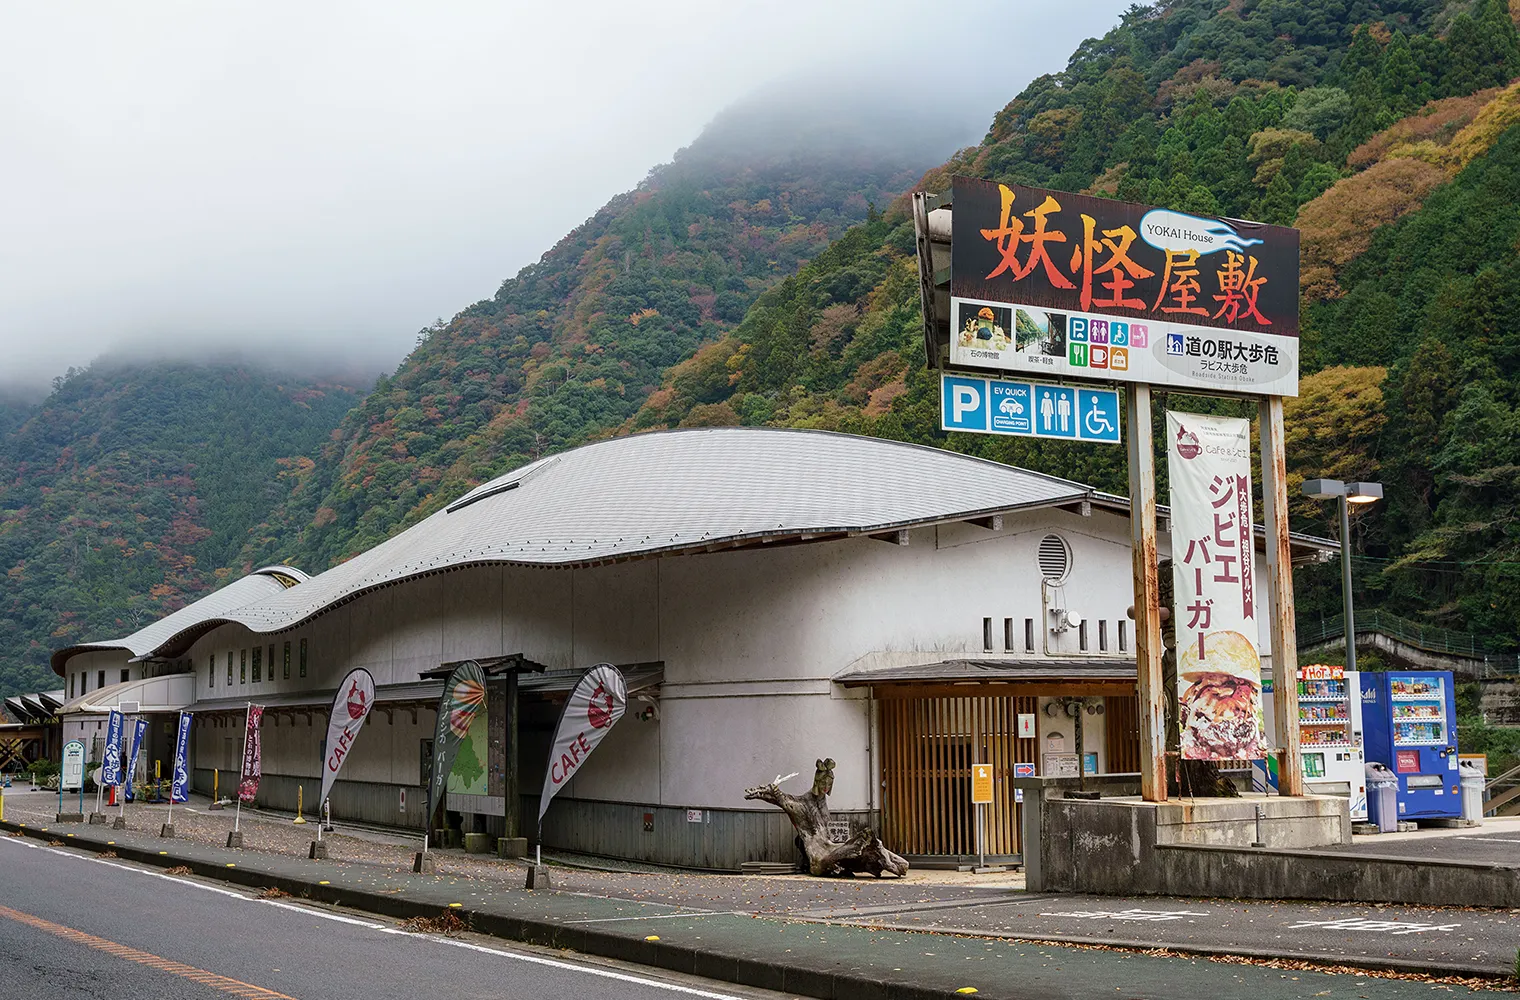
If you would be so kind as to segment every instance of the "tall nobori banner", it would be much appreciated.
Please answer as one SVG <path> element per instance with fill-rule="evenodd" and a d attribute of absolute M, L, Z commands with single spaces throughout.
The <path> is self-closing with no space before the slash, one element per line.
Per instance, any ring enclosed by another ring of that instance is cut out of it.
<path fill-rule="evenodd" d="M 426 818 L 430 824 L 438 804 L 444 801 L 448 779 L 461 743 L 466 737 L 475 718 L 486 707 L 487 687 L 483 670 L 477 662 L 470 660 L 461 664 L 448 677 L 438 709 L 433 746 Z"/>
<path fill-rule="evenodd" d="M 170 797 L 172 803 L 182 803 L 188 801 L 189 780 L 188 763 L 188 742 L 193 718 L 191 713 L 181 713 L 179 717 L 173 765 L 173 772 Z"/>
<path fill-rule="evenodd" d="M 264 706 L 248 704 L 245 738 L 239 785 L 239 802 L 253 803 L 261 777 L 261 749 L 260 730 Z"/>
<path fill-rule="evenodd" d="M 627 709 L 627 692 L 624 678 L 615 666 L 603 662 L 588 669 L 572 690 L 561 714 L 550 750 L 538 817 L 540 823 L 553 797 L 575 773 Z"/>
<path fill-rule="evenodd" d="M 362 668 L 356 668 L 346 675 L 339 687 L 331 709 L 325 747 L 322 785 L 318 808 L 327 800 L 332 786 L 346 758 L 374 703 L 374 681 L 370 673 Z"/>
<path fill-rule="evenodd" d="M 1000 370 L 1048 379 L 1085 378 L 1274 395 L 1298 395 L 1299 233 L 1291 228 L 1200 216 L 1088 196 L 956 177 L 953 186 L 950 364 Z"/>
<path fill-rule="evenodd" d="M 134 720 L 129 752 L 124 763 L 125 781 L 125 796 L 128 801 L 134 801 L 134 790 L 133 786 L 137 762 L 144 736 L 148 728 L 148 722 L 143 719 Z"/>
<path fill-rule="evenodd" d="M 101 782 L 108 786 L 119 786 L 122 782 L 122 743 L 124 716 L 119 710 L 111 710 L 108 718 L 105 743 L 103 748 Z"/>
<path fill-rule="evenodd" d="M 1199 760 L 1258 759 L 1268 755 L 1263 716 L 1259 630 L 1260 596 L 1255 592 L 1251 468 L 1251 427 L 1247 419 L 1167 412 L 1171 501 L 1171 537 L 1182 758 Z"/>

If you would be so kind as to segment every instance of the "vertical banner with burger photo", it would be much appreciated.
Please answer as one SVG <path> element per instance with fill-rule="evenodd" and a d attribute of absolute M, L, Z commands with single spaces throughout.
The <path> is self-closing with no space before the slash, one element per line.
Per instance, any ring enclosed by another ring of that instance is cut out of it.
<path fill-rule="evenodd" d="M 1258 623 L 1259 598 L 1255 591 L 1253 538 L 1250 423 L 1246 419 L 1168 412 L 1171 535 L 1182 758 L 1197 760 L 1258 759 L 1268 755 L 1263 722 Z"/>

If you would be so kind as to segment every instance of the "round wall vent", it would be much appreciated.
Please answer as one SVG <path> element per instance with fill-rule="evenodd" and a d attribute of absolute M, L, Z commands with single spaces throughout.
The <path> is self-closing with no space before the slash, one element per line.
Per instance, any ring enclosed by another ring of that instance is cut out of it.
<path fill-rule="evenodd" d="M 1055 582 L 1062 582 L 1070 571 L 1071 557 L 1071 550 L 1065 539 L 1055 534 L 1048 534 L 1041 541 L 1038 548 L 1038 563 L 1043 579 Z"/>

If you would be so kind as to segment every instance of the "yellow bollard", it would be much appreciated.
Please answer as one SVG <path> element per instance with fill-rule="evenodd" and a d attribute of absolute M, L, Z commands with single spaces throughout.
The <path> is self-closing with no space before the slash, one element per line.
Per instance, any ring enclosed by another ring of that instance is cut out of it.
<path fill-rule="evenodd" d="M 213 790 L 212 801 L 214 803 L 219 801 L 219 769 L 213 769 Z"/>
<path fill-rule="evenodd" d="M 298 802 L 297 815 L 293 822 L 296 824 L 305 824 L 306 822 L 302 816 L 302 808 L 304 787 L 298 785 Z"/>

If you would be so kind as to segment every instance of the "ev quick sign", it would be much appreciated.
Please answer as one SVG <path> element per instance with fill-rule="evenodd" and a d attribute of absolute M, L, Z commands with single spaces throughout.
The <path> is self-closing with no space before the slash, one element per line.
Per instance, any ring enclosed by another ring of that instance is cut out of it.
<path fill-rule="evenodd" d="M 944 430 L 1120 444 L 1119 398 L 1117 390 L 978 378 L 942 373 L 942 426 Z"/>

